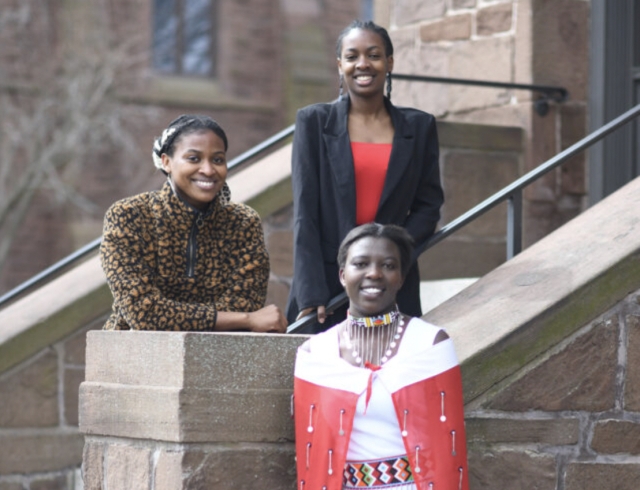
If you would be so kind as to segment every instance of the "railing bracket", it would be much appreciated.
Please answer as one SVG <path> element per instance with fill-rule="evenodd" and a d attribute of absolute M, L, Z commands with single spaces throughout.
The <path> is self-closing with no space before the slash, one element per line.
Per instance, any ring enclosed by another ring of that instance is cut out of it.
<path fill-rule="evenodd" d="M 549 98 L 547 97 L 543 97 L 538 99 L 534 102 L 534 108 L 536 112 L 539 116 L 543 117 L 547 115 L 549 111 Z"/>

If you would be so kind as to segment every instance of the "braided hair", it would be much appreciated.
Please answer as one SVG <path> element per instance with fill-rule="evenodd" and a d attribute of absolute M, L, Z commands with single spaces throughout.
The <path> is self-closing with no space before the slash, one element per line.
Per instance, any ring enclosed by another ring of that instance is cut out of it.
<path fill-rule="evenodd" d="M 166 154 L 172 158 L 175 149 L 175 145 L 180 136 L 204 130 L 210 130 L 220 137 L 224 144 L 225 152 L 228 148 L 228 141 L 225 133 L 221 126 L 214 120 L 208 116 L 185 114 L 174 119 L 159 137 L 155 138 L 153 146 L 152 156 L 154 165 L 166 175 L 167 174 L 162 165 L 161 155 Z"/>
<path fill-rule="evenodd" d="M 163 131 L 161 136 L 155 138 L 152 151 L 152 157 L 155 166 L 168 176 L 162 164 L 162 154 L 166 154 L 172 158 L 176 144 L 181 136 L 205 130 L 209 130 L 218 136 L 223 141 L 225 153 L 228 148 L 228 142 L 226 134 L 220 125 L 213 119 L 207 116 L 201 115 L 183 114 L 170 122 L 169 126 Z M 229 203 L 231 199 L 231 193 L 226 181 L 219 194 L 221 202 L 224 204 Z"/>
<path fill-rule="evenodd" d="M 392 42 L 387 30 L 383 27 L 371 21 L 353 20 L 339 35 L 336 44 L 336 52 L 337 58 L 340 58 L 342 50 L 342 43 L 344 38 L 351 30 L 356 29 L 368 30 L 377 34 L 382 38 L 385 49 L 385 56 L 388 57 L 393 55 L 394 50 Z"/>

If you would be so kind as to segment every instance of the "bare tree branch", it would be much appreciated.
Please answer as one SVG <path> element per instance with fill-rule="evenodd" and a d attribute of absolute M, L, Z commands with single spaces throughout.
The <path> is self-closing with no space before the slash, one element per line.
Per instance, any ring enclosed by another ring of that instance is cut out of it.
<path fill-rule="evenodd" d="M 89 159 L 114 148 L 121 148 L 136 155 L 138 147 L 127 129 L 125 104 L 117 98 L 117 83 L 130 67 L 138 63 L 141 55 L 133 52 L 134 41 L 115 43 L 106 27 L 101 29 L 87 29 L 82 43 L 73 43 L 57 56 L 52 55 L 38 66 L 35 76 L 27 83 L 14 77 L 10 79 L 0 76 L 0 269 L 1 271 L 17 232 L 27 213 L 35 193 L 40 189 L 51 189 L 59 202 L 67 202 L 86 211 L 95 211 L 97 207 L 90 198 L 79 191 L 81 170 Z M 12 9 L 0 11 L 0 28 L 8 23 L 28 25 L 35 8 L 28 1 Z M 97 0 L 92 3 L 91 14 L 103 19 L 107 16 L 108 3 Z M 29 52 L 28 29 L 25 35 L 16 39 L 20 49 Z M 14 66 L 13 74 L 20 74 L 24 70 Z M 35 63 L 27 58 L 26 63 Z"/>

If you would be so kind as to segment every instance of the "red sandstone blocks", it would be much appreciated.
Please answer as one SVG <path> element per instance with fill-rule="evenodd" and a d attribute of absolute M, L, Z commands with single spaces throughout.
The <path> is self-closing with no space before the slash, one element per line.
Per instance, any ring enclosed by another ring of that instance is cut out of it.
<path fill-rule="evenodd" d="M 567 465 L 564 488 L 567 490 L 584 490 L 609 489 L 614 488 L 617 490 L 637 490 L 640 477 L 640 465 L 636 463 L 625 463 L 619 464 L 611 463 L 607 464 L 593 463 L 581 463 L 575 462 Z"/>
<path fill-rule="evenodd" d="M 59 430 L 46 432 L 0 433 L 0 475 L 27 473 L 40 473 L 58 471 L 79 465 L 81 461 L 84 438 L 80 433 L 67 430 Z"/>
<path fill-rule="evenodd" d="M 478 10 L 476 17 L 476 24 L 477 34 L 480 36 L 487 36 L 511 30 L 513 19 L 513 7 L 511 3 L 502 3 Z"/>
<path fill-rule="evenodd" d="M 467 39 L 471 38 L 472 18 L 471 14 L 463 14 L 447 17 L 441 20 L 420 26 L 420 41 L 425 42 L 452 41 Z"/>
<path fill-rule="evenodd" d="M 50 351 L 34 362 L 23 367 L 0 381 L 0 391 L 3 395 L 0 399 L 0 428 L 26 428 L 49 427 L 57 426 L 59 422 L 58 401 L 58 360 L 55 352 Z"/>

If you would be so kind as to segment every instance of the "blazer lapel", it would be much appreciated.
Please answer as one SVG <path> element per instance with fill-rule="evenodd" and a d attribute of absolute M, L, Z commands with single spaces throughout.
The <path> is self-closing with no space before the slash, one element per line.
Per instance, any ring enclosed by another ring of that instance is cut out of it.
<path fill-rule="evenodd" d="M 323 138 L 327 149 L 328 163 L 332 171 L 337 188 L 337 196 L 338 202 L 343 203 L 342 211 L 345 215 L 346 222 L 355 224 L 356 208 L 355 185 L 355 175 L 351 148 L 347 125 L 347 119 L 349 104 L 348 98 L 346 97 L 333 104 L 323 131 Z"/>
<path fill-rule="evenodd" d="M 393 145 L 382 194 L 378 208 L 378 212 L 385 203 L 396 192 L 396 188 L 401 182 L 403 176 L 407 168 L 410 164 L 415 140 L 415 136 L 413 128 L 406 121 L 402 113 L 385 98 L 385 102 L 390 113 L 394 129 Z"/>

